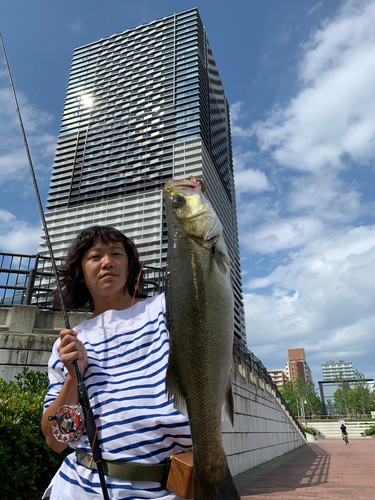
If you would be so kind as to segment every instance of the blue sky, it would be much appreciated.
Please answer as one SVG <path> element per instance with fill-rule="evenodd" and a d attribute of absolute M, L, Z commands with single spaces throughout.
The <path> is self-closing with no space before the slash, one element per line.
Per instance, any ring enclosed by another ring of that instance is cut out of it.
<path fill-rule="evenodd" d="M 231 107 L 234 162 L 236 175 L 238 215 L 248 346 L 268 369 L 284 367 L 288 348 L 304 347 L 315 382 L 322 379 L 321 362 L 340 359 L 349 361 L 369 378 L 374 377 L 375 285 L 374 274 L 375 252 L 374 192 L 375 108 L 375 0 L 338 1 L 290 0 L 243 0 L 221 1 L 148 0 L 133 2 L 123 0 L 64 2 L 13 0 L 0 0 L 0 27 L 18 97 L 43 203 L 46 199 L 56 141 L 62 113 L 71 59 L 74 48 L 178 12 L 198 6 Z M 40 220 L 17 116 L 11 95 L 5 66 L 0 64 L 0 251 L 36 253 L 41 232 Z"/>

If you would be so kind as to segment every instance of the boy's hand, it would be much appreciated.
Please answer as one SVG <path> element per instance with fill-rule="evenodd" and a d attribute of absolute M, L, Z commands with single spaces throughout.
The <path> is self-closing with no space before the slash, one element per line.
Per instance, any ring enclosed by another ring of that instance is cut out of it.
<path fill-rule="evenodd" d="M 71 329 L 67 329 L 60 332 L 60 336 L 61 342 L 57 349 L 60 356 L 70 375 L 76 377 L 76 373 L 74 365 L 74 360 L 78 360 L 79 367 L 82 375 L 84 374 L 87 364 L 87 353 L 86 349 L 83 344 L 78 338 L 78 333 Z"/>

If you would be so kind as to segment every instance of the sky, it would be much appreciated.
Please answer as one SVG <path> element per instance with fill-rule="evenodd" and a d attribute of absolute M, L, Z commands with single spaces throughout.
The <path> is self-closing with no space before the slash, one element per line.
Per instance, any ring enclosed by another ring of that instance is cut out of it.
<path fill-rule="evenodd" d="M 198 7 L 230 105 L 242 274 L 248 347 L 268 369 L 283 368 L 288 358 L 288 349 L 303 347 L 315 382 L 322 380 L 321 364 L 329 360 L 347 360 L 367 378 L 374 378 L 375 333 L 375 234 L 374 205 L 375 168 L 375 0 L 287 0 L 230 0 L 194 0 L 142 0 L 135 2 L 124 0 L 88 0 L 56 2 L 44 0 L 0 0 L 0 31 L 3 38 L 43 204 L 46 200 L 72 56 L 74 48 L 194 7 Z M 36 254 L 41 233 L 41 222 L 18 119 L 3 58 L 0 53 L 0 252 Z"/>

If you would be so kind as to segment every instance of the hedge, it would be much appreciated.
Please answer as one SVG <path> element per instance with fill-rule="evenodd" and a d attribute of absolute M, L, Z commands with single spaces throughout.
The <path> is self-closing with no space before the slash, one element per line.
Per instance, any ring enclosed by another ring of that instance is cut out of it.
<path fill-rule="evenodd" d="M 375 435 L 375 425 L 372 425 L 370 428 L 365 430 L 364 432 L 365 436 L 370 436 Z"/>
<path fill-rule="evenodd" d="M 54 474 L 69 451 L 67 450 L 62 454 L 55 453 L 47 445 L 41 429 L 41 421 L 44 397 L 48 386 L 48 379 L 45 373 L 33 372 L 25 367 L 23 373 L 17 376 L 15 382 L 6 382 L 0 378 L 0 456 L 1 484 L 0 496 L 1 500 L 39 500 Z"/>
<path fill-rule="evenodd" d="M 314 436 L 318 433 L 313 429 L 308 427 L 302 426 L 301 426 L 305 433 L 308 433 Z"/>

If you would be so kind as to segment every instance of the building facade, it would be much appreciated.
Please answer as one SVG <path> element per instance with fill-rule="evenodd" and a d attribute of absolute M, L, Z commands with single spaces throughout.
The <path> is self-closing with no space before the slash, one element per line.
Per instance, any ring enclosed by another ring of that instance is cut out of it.
<path fill-rule="evenodd" d="M 79 230 L 94 224 L 111 225 L 133 238 L 146 265 L 164 268 L 167 256 L 167 228 L 162 208 L 162 189 L 165 182 L 171 179 L 201 176 L 207 188 L 206 194 L 213 205 L 224 227 L 224 235 L 229 251 L 235 300 L 235 336 L 246 344 L 245 321 L 241 277 L 229 110 L 225 93 L 206 34 L 197 9 L 191 9 L 87 45 L 74 51 L 46 209 L 46 219 L 55 256 L 60 258 Z M 48 254 L 43 239 L 39 253 Z"/>
<path fill-rule="evenodd" d="M 354 379 L 354 371 L 353 367 L 352 362 L 345 362 L 342 360 L 338 360 L 336 361 L 328 361 L 322 364 L 323 380 L 326 381 L 333 381 L 341 375 L 344 380 L 350 380 Z"/>
<path fill-rule="evenodd" d="M 285 384 L 288 380 L 285 369 L 275 369 L 273 370 L 268 370 L 268 372 L 272 379 L 278 387 L 279 387 Z"/>
<path fill-rule="evenodd" d="M 295 349 L 288 349 L 288 354 L 289 360 L 286 364 L 286 373 L 289 381 L 295 382 L 299 378 L 304 380 L 313 382 L 312 374 L 310 369 L 306 361 L 305 352 L 303 348 L 299 348 Z"/>

